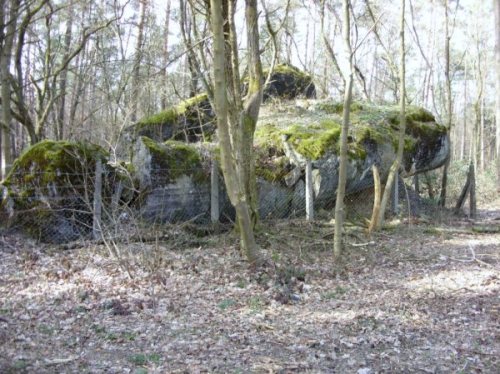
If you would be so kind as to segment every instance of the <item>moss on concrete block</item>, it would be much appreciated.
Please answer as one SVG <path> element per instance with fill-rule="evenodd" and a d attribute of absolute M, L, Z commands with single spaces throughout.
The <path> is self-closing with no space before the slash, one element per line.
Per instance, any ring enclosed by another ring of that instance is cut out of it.
<path fill-rule="evenodd" d="M 298 97 L 315 98 L 316 96 L 316 90 L 311 76 L 297 68 L 289 64 L 279 64 L 274 67 L 269 84 L 264 90 L 264 101 L 270 98 L 293 99 Z M 264 69 L 264 76 L 267 76 L 269 71 L 268 69 Z"/>
<path fill-rule="evenodd" d="M 93 173 L 95 169 L 95 163 L 99 159 L 104 162 L 107 160 L 108 154 L 104 149 L 97 145 L 81 142 L 58 141 L 44 140 L 25 150 L 14 163 L 11 171 L 4 182 L 5 186 L 35 183 L 40 186 L 44 186 L 52 182 L 58 182 L 65 183 L 67 176 L 84 178 L 86 173 Z"/>
<path fill-rule="evenodd" d="M 168 181 L 173 182 L 184 174 L 193 178 L 195 182 L 201 182 L 206 181 L 207 176 L 203 169 L 200 154 L 197 148 L 186 143 L 178 141 L 169 140 L 163 143 L 157 142 L 144 136 L 140 139 L 147 149 L 151 156 L 151 165 L 152 171 L 165 175 Z"/>
<path fill-rule="evenodd" d="M 145 136 L 160 142 L 169 139 L 188 141 L 209 140 L 215 131 L 215 126 L 214 124 L 215 116 L 212 110 L 207 94 L 204 93 L 182 101 L 176 106 L 162 111 L 140 120 L 130 128 L 132 132 L 135 136 Z"/>

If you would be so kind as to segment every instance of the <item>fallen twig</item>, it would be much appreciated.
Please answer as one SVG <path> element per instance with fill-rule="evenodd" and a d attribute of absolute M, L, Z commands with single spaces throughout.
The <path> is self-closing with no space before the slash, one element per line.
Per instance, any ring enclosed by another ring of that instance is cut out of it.
<path fill-rule="evenodd" d="M 71 356 L 67 358 L 59 358 L 50 360 L 48 359 L 45 360 L 45 365 L 48 366 L 63 364 L 65 364 L 78 359 L 80 357 L 78 356 Z"/>
<path fill-rule="evenodd" d="M 377 243 L 374 241 L 369 241 L 371 242 L 359 243 L 350 243 L 351 246 L 356 247 L 361 247 L 374 245 Z"/>
<path fill-rule="evenodd" d="M 467 263 L 474 262 L 478 262 L 479 264 L 494 268 L 494 266 L 488 263 L 477 258 L 477 256 L 473 247 L 470 243 L 468 243 L 468 247 L 471 253 L 471 258 L 465 259 L 461 259 L 450 257 L 451 260 Z M 484 256 L 481 254 L 479 254 L 479 256 Z"/>

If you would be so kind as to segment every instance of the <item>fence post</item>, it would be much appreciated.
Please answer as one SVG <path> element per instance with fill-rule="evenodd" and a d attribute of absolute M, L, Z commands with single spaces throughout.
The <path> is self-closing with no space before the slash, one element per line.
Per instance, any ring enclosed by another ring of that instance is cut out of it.
<path fill-rule="evenodd" d="M 420 195 L 420 186 L 419 175 L 417 174 L 415 174 L 413 179 L 414 185 L 414 189 L 417 195 Z"/>
<path fill-rule="evenodd" d="M 219 222 L 220 215 L 219 196 L 219 182 L 218 167 L 217 162 L 214 155 L 213 157 L 211 167 L 211 220 L 213 224 Z"/>
<path fill-rule="evenodd" d="M 93 238 L 96 240 L 100 239 L 101 235 L 101 222 L 102 200 L 102 162 L 100 158 L 96 161 L 95 176 L 95 181 L 93 201 Z"/>
<path fill-rule="evenodd" d="M 314 196 L 312 178 L 312 164 L 311 160 L 306 160 L 305 177 L 305 191 L 306 197 L 305 195 L 306 205 L 306 221 L 310 221 L 314 220 Z"/>
<path fill-rule="evenodd" d="M 394 214 L 397 215 L 399 211 L 399 173 L 396 173 L 395 176 L 394 180 L 393 193 L 393 203 L 392 205 Z"/>
<path fill-rule="evenodd" d="M 469 210 L 470 218 L 475 219 L 477 215 L 476 191 L 475 169 L 475 166 L 473 161 L 471 161 L 469 169 L 470 177 L 469 202 L 470 209 Z"/>

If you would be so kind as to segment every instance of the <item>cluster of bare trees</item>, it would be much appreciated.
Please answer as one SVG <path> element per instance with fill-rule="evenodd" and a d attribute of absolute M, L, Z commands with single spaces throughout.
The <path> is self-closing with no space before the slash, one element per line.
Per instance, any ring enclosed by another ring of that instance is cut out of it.
<path fill-rule="evenodd" d="M 452 132 L 452 160 L 470 160 L 481 171 L 496 160 L 500 188 L 500 6 L 497 0 L 482 2 L 475 0 L 403 0 L 397 3 L 377 0 L 341 1 L 315 0 L 181 0 L 177 1 L 133 0 L 90 1 L 72 0 L 0 0 L 0 139 L 1 177 L 5 176 L 14 159 L 26 145 L 45 139 L 84 139 L 107 144 L 111 150 L 122 128 L 179 100 L 206 91 L 217 114 L 224 173 L 231 200 L 237 210 L 243 248 L 251 261 L 259 261 L 252 230 L 257 220 L 252 145 L 263 89 L 275 63 L 290 62 L 315 76 L 319 96 L 344 99 L 343 141 L 348 133 L 350 101 L 358 99 L 380 104 L 400 102 L 403 134 L 405 104 L 420 105 L 431 109 Z M 342 224 L 343 204 L 338 203 L 336 211 L 339 234 Z M 446 203 L 446 166 L 444 171 L 441 204 Z M 386 197 L 384 192 L 378 225 L 382 222 Z M 402 144 L 392 174 L 398 171 Z M 338 202 L 344 201 L 340 183 Z M 340 254 L 340 234 L 335 248 Z M 263 66 L 269 68 L 267 77 L 263 75 Z M 249 77 L 244 86 L 242 76 Z"/>

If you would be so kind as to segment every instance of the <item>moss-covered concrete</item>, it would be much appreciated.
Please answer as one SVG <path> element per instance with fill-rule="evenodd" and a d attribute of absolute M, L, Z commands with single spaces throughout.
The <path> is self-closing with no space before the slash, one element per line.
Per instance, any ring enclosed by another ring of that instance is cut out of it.
<path fill-rule="evenodd" d="M 289 105 L 276 114 L 264 107 L 263 115 L 255 133 L 258 165 L 257 170 L 258 175 L 270 181 L 275 181 L 288 173 L 291 169 L 289 162 L 284 162 L 281 157 L 285 155 L 284 140 L 300 155 L 311 160 L 319 160 L 330 154 L 338 154 L 342 120 L 343 104 L 330 101 L 314 103 L 306 110 Z M 356 102 L 351 105 L 350 120 L 350 128 L 348 136 L 348 156 L 350 160 L 362 162 L 375 149 L 392 149 L 394 153 L 397 149 L 399 130 L 399 106 L 380 106 L 367 103 Z M 442 136 L 446 134 L 446 128 L 436 123 L 434 116 L 426 110 L 418 107 L 408 106 L 406 114 L 407 128 L 405 138 L 405 159 L 408 164 L 414 161 L 417 153 L 432 156 L 432 148 L 439 146 Z"/>
<path fill-rule="evenodd" d="M 207 180 L 207 174 L 203 169 L 200 153 L 198 149 L 184 142 L 169 140 L 163 143 L 157 142 L 147 137 L 143 136 L 141 140 L 152 157 L 151 162 L 152 172 L 162 174 L 168 182 L 173 182 L 181 176 L 186 175 L 192 177 L 195 182 L 202 182 Z"/>
<path fill-rule="evenodd" d="M 25 150 L 14 163 L 11 171 L 5 180 L 3 185 L 10 186 L 15 185 L 19 187 L 23 185 L 27 188 L 30 184 L 40 186 L 44 186 L 50 183 L 66 183 L 68 176 L 79 178 L 83 178 L 94 172 L 95 168 L 95 163 L 99 159 L 104 162 L 107 160 L 108 154 L 104 149 L 97 145 L 81 142 L 58 141 L 44 140 Z"/>
<path fill-rule="evenodd" d="M 265 101 L 271 98 L 292 99 L 299 97 L 312 98 L 316 98 L 316 90 L 311 76 L 297 68 L 289 64 L 280 64 L 275 66 L 268 86 L 264 88 L 264 101 Z M 267 76 L 269 71 L 268 69 L 264 69 L 264 76 Z"/>
<path fill-rule="evenodd" d="M 344 104 L 339 102 L 323 102 L 318 104 L 318 109 L 326 113 L 331 114 L 335 114 L 342 115 L 344 106 Z M 353 113 L 358 112 L 364 109 L 364 105 L 358 102 L 352 102 L 350 108 L 350 113 Z"/>
<path fill-rule="evenodd" d="M 212 110 L 207 94 L 204 93 L 185 100 L 181 102 L 176 106 L 164 110 L 151 116 L 142 119 L 132 126 L 129 130 L 136 136 L 146 136 L 157 141 L 164 141 L 170 139 L 192 142 L 211 139 L 215 130 L 214 120 L 215 116 Z"/>
<path fill-rule="evenodd" d="M 379 106 L 371 104 L 355 102 L 352 106 L 350 114 L 351 120 L 350 135 L 355 143 L 361 146 L 366 141 L 372 141 L 378 144 L 386 142 L 391 143 L 396 150 L 399 129 L 400 115 L 398 106 Z M 414 106 L 408 106 L 406 109 L 406 122 L 405 153 L 410 153 L 415 150 L 417 146 L 438 138 L 447 132 L 446 128 L 436 123 L 435 118 L 432 113 L 422 108 Z M 325 102 L 319 105 L 319 109 L 328 114 L 341 116 L 343 108 L 342 104 Z"/>
<path fill-rule="evenodd" d="M 271 124 L 266 125 L 258 128 L 255 134 L 257 148 L 260 148 L 260 152 L 268 153 L 278 156 L 284 155 L 284 141 L 290 144 L 296 152 L 308 159 L 313 160 L 317 160 L 323 157 L 328 153 L 338 153 L 341 130 L 341 126 L 336 120 L 323 120 L 308 126 L 296 124 L 281 129 Z M 362 149 L 355 143 L 348 144 L 348 155 L 352 158 L 363 158 L 365 154 Z"/>
<path fill-rule="evenodd" d="M 99 158 L 102 162 L 106 178 L 111 177 L 112 172 L 106 165 L 108 154 L 102 147 L 93 144 L 64 141 L 44 140 L 25 150 L 14 163 L 12 169 L 3 184 L 6 189 L 3 198 L 0 210 L 8 211 L 8 217 L 10 221 L 24 228 L 25 232 L 37 239 L 50 242 L 63 242 L 69 240 L 74 240 L 89 232 L 92 226 L 92 199 L 96 162 Z M 107 183 L 103 184 L 103 200 L 110 196 L 112 187 Z"/>

